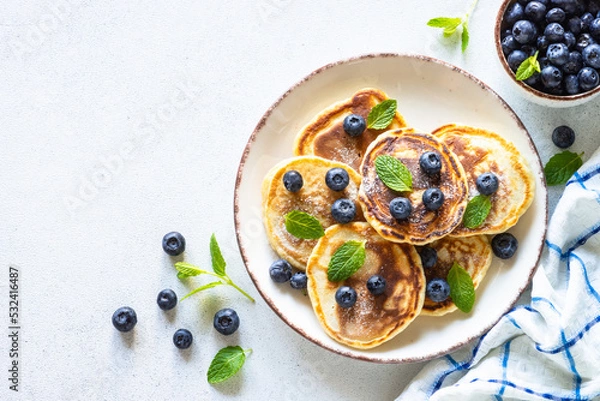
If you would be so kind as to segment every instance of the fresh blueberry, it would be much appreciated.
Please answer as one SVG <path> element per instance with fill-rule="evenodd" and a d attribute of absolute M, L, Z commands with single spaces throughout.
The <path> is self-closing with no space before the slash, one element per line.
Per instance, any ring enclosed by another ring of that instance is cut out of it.
<path fill-rule="evenodd" d="M 341 191 L 345 189 L 349 183 L 349 176 L 347 171 L 342 168 L 337 167 L 331 169 L 327 171 L 325 178 L 326 184 L 328 187 L 334 191 Z"/>
<path fill-rule="evenodd" d="M 546 37 L 545 35 L 541 35 L 537 37 L 536 42 L 537 49 L 541 52 L 539 53 L 545 53 L 546 50 L 550 43 Z"/>
<path fill-rule="evenodd" d="M 420 256 L 421 262 L 424 269 L 431 269 L 437 262 L 438 257 L 437 256 L 437 252 L 434 248 L 427 246 L 423 246 L 418 252 Z"/>
<path fill-rule="evenodd" d="M 269 269 L 269 273 L 271 278 L 274 282 L 281 283 L 288 281 L 292 276 L 292 268 L 291 264 L 287 261 L 283 259 L 279 259 L 272 263 Z"/>
<path fill-rule="evenodd" d="M 576 51 L 571 51 L 569 55 L 568 61 L 562 66 L 563 72 L 566 74 L 577 74 L 582 67 L 583 69 L 583 59 L 582 54 Z"/>
<path fill-rule="evenodd" d="M 569 19 L 567 23 L 567 29 L 575 35 L 579 35 L 582 32 L 583 28 L 583 23 L 581 18 L 576 16 L 574 16 Z"/>
<path fill-rule="evenodd" d="M 546 56 L 550 62 L 556 66 L 561 66 L 565 64 L 569 59 L 569 50 L 567 46 L 563 43 L 553 43 L 549 45 L 547 51 Z"/>
<path fill-rule="evenodd" d="M 283 182 L 284 186 L 288 191 L 293 193 L 298 192 L 302 188 L 303 184 L 303 180 L 302 176 L 298 171 L 294 170 L 288 170 L 283 176 Z"/>
<path fill-rule="evenodd" d="M 352 137 L 356 137 L 360 135 L 364 132 L 366 128 L 366 124 L 365 120 L 361 115 L 351 114 L 344 118 L 343 125 L 343 129 L 348 135 Z"/>
<path fill-rule="evenodd" d="M 518 20 L 513 26 L 512 31 L 513 35 L 518 42 L 522 44 L 526 44 L 531 42 L 535 40 L 537 34 L 537 30 L 535 26 L 531 21 L 525 20 Z"/>
<path fill-rule="evenodd" d="M 590 23 L 589 28 L 588 30 L 591 36 L 596 40 L 600 40 L 600 18 L 596 18 Z"/>
<path fill-rule="evenodd" d="M 559 87 L 562 81 L 563 75 L 560 69 L 552 65 L 549 65 L 541 70 L 540 77 L 543 85 L 547 88 L 555 88 Z"/>
<path fill-rule="evenodd" d="M 572 32 L 565 32 L 565 34 L 563 40 L 563 41 L 565 44 L 569 49 L 573 49 L 575 46 L 577 42 L 577 40 L 575 36 Z"/>
<path fill-rule="evenodd" d="M 190 347 L 193 341 L 193 337 L 190 331 L 186 329 L 178 329 L 173 336 L 173 342 L 175 346 L 179 349 L 186 349 Z"/>
<path fill-rule="evenodd" d="M 391 200 L 389 206 L 390 213 L 395 219 L 400 220 L 406 220 L 412 212 L 412 206 L 408 198 L 398 197 Z"/>
<path fill-rule="evenodd" d="M 436 188 L 429 188 L 424 192 L 422 196 L 422 200 L 424 204 L 426 209 L 434 211 L 439 209 L 443 205 L 444 201 L 444 194 L 440 189 Z"/>
<path fill-rule="evenodd" d="M 498 257 L 502 259 L 508 259 L 512 257 L 516 251 L 518 247 L 518 241 L 512 234 L 508 233 L 502 233 L 494 236 L 491 242 L 492 249 L 494 254 Z"/>
<path fill-rule="evenodd" d="M 335 221 L 341 224 L 349 223 L 355 218 L 356 214 L 356 208 L 354 202 L 348 199 L 344 198 L 340 198 L 333 203 L 331 207 L 331 214 Z"/>
<path fill-rule="evenodd" d="M 580 91 L 579 85 L 579 81 L 576 75 L 571 74 L 564 77 L 565 89 L 566 93 L 569 95 L 574 95 L 579 93 Z"/>
<path fill-rule="evenodd" d="M 510 54 L 513 51 L 519 49 L 520 45 L 515 39 L 513 35 L 512 34 L 507 36 L 501 41 L 503 52 L 506 55 Z"/>
<path fill-rule="evenodd" d="M 577 51 L 582 52 L 587 46 L 596 42 L 589 33 L 583 33 L 577 38 L 576 49 Z"/>
<path fill-rule="evenodd" d="M 511 37 L 512 35 L 512 30 L 510 29 L 504 29 L 501 33 L 501 39 L 503 39 L 510 35 Z"/>
<path fill-rule="evenodd" d="M 546 26 L 546 27 L 544 31 L 544 34 L 551 43 L 561 42 L 563 40 L 565 31 L 562 25 L 558 23 L 551 23 Z"/>
<path fill-rule="evenodd" d="M 581 30 L 585 31 L 589 30 L 589 28 L 592 22 L 595 18 L 593 14 L 589 12 L 584 14 L 580 17 L 581 23 Z M 572 32 L 575 33 L 577 32 Z"/>
<path fill-rule="evenodd" d="M 181 233 L 177 232 L 169 232 L 163 237 L 162 244 L 163 249 L 168 255 L 173 256 L 177 256 L 184 252 L 185 250 L 186 243 L 185 239 Z"/>
<path fill-rule="evenodd" d="M 476 186 L 478 191 L 483 195 L 489 196 L 494 193 L 498 190 L 499 182 L 498 178 L 495 174 L 490 172 L 486 172 L 478 176 L 476 180 Z"/>
<path fill-rule="evenodd" d="M 590 67 L 584 67 L 579 71 L 578 75 L 579 85 L 582 90 L 587 91 L 597 87 L 600 81 L 600 78 L 597 71 Z"/>
<path fill-rule="evenodd" d="M 547 22 L 550 23 L 554 22 L 561 23 L 565 20 L 566 16 L 566 13 L 560 8 L 556 8 L 556 7 L 551 9 L 547 12 L 545 17 Z"/>
<path fill-rule="evenodd" d="M 214 315 L 213 324 L 214 328 L 220 333 L 224 335 L 230 335 L 234 333 L 239 327 L 240 323 L 240 319 L 237 313 L 233 309 L 229 308 L 225 308 L 220 310 Z"/>
<path fill-rule="evenodd" d="M 346 309 L 352 307 L 356 302 L 357 298 L 357 294 L 355 290 L 351 287 L 347 286 L 342 286 L 338 288 L 335 294 L 335 299 L 339 306 Z"/>
<path fill-rule="evenodd" d="M 433 175 L 439 173 L 441 169 L 442 164 L 440 154 L 432 151 L 424 152 L 420 157 L 419 161 L 421 169 L 428 175 Z"/>
<path fill-rule="evenodd" d="M 521 49 L 529 58 L 529 56 L 533 56 L 538 49 L 535 46 L 531 45 L 523 45 L 522 47 L 521 45 Z"/>
<path fill-rule="evenodd" d="M 295 289 L 306 289 L 307 287 L 307 276 L 305 272 L 297 272 L 291 277 L 290 282 L 290 286 Z"/>
<path fill-rule="evenodd" d="M 528 85 L 533 87 L 537 85 L 540 81 L 540 74 L 536 72 L 530 77 L 523 81 Z"/>
<path fill-rule="evenodd" d="M 528 58 L 528 56 L 524 51 L 520 50 L 513 50 L 509 55 L 507 59 L 508 64 L 512 71 L 516 72 L 518 68 L 524 60 Z"/>
<path fill-rule="evenodd" d="M 545 5 L 538 1 L 533 0 L 535 1 L 531 1 L 525 6 L 524 11 L 525 16 L 530 20 L 534 22 L 539 22 L 543 20 L 546 14 L 547 10 Z"/>
<path fill-rule="evenodd" d="M 540 69 L 542 69 L 546 67 L 551 65 L 551 64 L 546 57 L 540 57 L 539 56 L 538 61 L 540 65 Z"/>
<path fill-rule="evenodd" d="M 386 280 L 380 275 L 373 275 L 367 280 L 367 284 L 366 285 L 368 290 L 374 295 L 380 295 L 384 293 L 386 288 Z"/>
<path fill-rule="evenodd" d="M 588 11 L 594 15 L 595 15 L 598 13 L 600 13 L 600 1 L 598 0 L 589 0 L 588 3 Z"/>
<path fill-rule="evenodd" d="M 175 292 L 171 289 L 165 289 L 160 291 L 157 297 L 157 303 L 160 309 L 165 311 L 173 309 L 177 303 L 177 296 Z"/>
<path fill-rule="evenodd" d="M 552 141 L 557 147 L 565 149 L 570 147 L 574 143 L 575 139 L 575 134 L 572 128 L 564 125 L 557 127 L 553 130 L 552 137 Z"/>
<path fill-rule="evenodd" d="M 507 24 L 512 26 L 514 23 L 524 18 L 524 9 L 522 5 L 518 3 L 514 3 L 508 7 L 505 14 L 504 19 Z"/>
<path fill-rule="evenodd" d="M 112 317 L 112 322 L 114 327 L 118 330 L 122 332 L 129 332 L 134 328 L 137 323 L 137 314 L 132 308 L 128 307 L 119 307 L 114 313 Z"/>
<path fill-rule="evenodd" d="M 582 53 L 584 63 L 588 66 L 596 69 L 600 68 L 600 45 L 595 43 L 591 44 L 584 49 Z"/>
<path fill-rule="evenodd" d="M 562 8 L 567 14 L 572 14 L 576 13 L 578 9 L 578 5 L 576 0 L 551 0 L 551 3 L 553 6 Z"/>
<path fill-rule="evenodd" d="M 431 301 L 436 302 L 442 302 L 449 298 L 450 292 L 450 287 L 447 281 L 443 279 L 439 278 L 435 278 L 428 282 L 426 288 L 426 295 Z"/>

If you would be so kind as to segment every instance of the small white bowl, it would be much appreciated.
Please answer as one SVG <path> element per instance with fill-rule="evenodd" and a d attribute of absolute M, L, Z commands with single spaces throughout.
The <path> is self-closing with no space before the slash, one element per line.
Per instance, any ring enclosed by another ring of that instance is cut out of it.
<path fill-rule="evenodd" d="M 495 30 L 495 42 L 498 58 L 502 66 L 512 81 L 520 88 L 520 92 L 529 100 L 541 105 L 549 107 L 561 108 L 577 106 L 586 102 L 597 96 L 600 92 L 600 85 L 589 91 L 574 95 L 569 95 L 561 96 L 548 94 L 535 89 L 528 85 L 524 82 L 516 80 L 515 74 L 510 68 L 502 49 L 501 39 L 502 29 L 502 23 L 505 12 L 509 6 L 517 2 L 517 0 L 504 0 L 501 5 L 496 19 Z"/>

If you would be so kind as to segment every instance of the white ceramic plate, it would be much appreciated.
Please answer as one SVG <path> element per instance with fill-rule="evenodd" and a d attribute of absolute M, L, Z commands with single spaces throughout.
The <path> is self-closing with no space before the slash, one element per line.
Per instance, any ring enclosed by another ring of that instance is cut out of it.
<path fill-rule="evenodd" d="M 547 194 L 540 160 L 529 134 L 513 111 L 494 91 L 465 71 L 441 61 L 418 55 L 376 54 L 341 61 L 320 68 L 292 87 L 266 112 L 249 139 L 240 163 L 235 191 L 235 220 L 238 242 L 247 270 L 263 298 L 284 321 L 304 337 L 329 350 L 354 358 L 384 363 L 396 363 L 426 360 L 452 351 L 484 333 L 510 309 L 527 286 L 534 271 L 542 249 L 547 223 Z M 477 299 L 473 311 L 468 314 L 457 311 L 442 317 L 417 317 L 407 329 L 389 342 L 370 350 L 358 350 L 339 344 L 326 335 L 315 316 L 308 298 L 286 284 L 275 284 L 269 277 L 268 268 L 277 257 L 270 247 L 263 228 L 261 206 L 261 183 L 268 170 L 280 160 L 293 156 L 292 147 L 296 133 L 320 111 L 334 102 L 348 98 L 356 91 L 365 87 L 379 88 L 398 101 L 398 109 L 409 124 L 421 130 L 429 131 L 444 124 L 456 122 L 495 131 L 514 143 L 530 164 L 536 178 L 536 194 L 532 205 L 516 226 L 509 231 L 519 239 L 519 250 L 513 258 L 507 261 L 494 258 L 488 273 L 476 293 Z"/>

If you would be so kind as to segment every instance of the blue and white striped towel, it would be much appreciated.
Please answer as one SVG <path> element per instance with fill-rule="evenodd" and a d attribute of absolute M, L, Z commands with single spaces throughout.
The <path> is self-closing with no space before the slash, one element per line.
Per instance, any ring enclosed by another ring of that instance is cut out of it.
<path fill-rule="evenodd" d="M 465 348 L 428 363 L 404 391 L 397 400 L 580 400 L 600 399 L 600 297 L 600 192 L 600 150 L 596 152 L 592 157 L 569 181 L 550 221 L 546 241 L 539 268 L 533 278 L 530 303 L 513 307 L 487 334 Z"/>

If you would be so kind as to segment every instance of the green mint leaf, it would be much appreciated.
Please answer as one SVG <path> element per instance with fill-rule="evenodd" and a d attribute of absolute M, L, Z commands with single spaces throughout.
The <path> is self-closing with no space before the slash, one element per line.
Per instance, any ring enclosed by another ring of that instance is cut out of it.
<path fill-rule="evenodd" d="M 206 273 L 206 271 L 198 268 L 195 266 L 186 262 L 175 262 L 175 267 L 178 272 L 178 278 L 184 278 L 201 275 Z"/>
<path fill-rule="evenodd" d="M 462 23 L 462 27 L 461 44 L 462 52 L 464 53 L 469 43 L 470 35 L 469 37 L 468 25 L 468 21 L 466 20 Z"/>
<path fill-rule="evenodd" d="M 438 28 L 442 28 L 446 31 L 447 30 L 455 30 L 462 22 L 460 18 L 436 17 L 438 18 L 433 18 L 428 21 L 427 24 L 430 27 Z"/>
<path fill-rule="evenodd" d="M 468 228 L 476 228 L 482 225 L 486 219 L 490 211 L 492 206 L 491 201 L 489 197 L 484 195 L 477 195 L 468 202 L 465 212 L 463 216 L 463 225 Z"/>
<path fill-rule="evenodd" d="M 210 237 L 210 249 L 211 261 L 213 270 L 217 275 L 222 276 L 226 276 L 226 263 L 223 257 L 219 246 L 214 233 Z"/>
<path fill-rule="evenodd" d="M 226 284 L 220 281 L 214 281 L 216 282 L 211 282 L 201 286 L 193 290 L 184 296 L 180 301 L 182 301 L 187 298 L 195 294 L 200 292 L 220 285 Z"/>
<path fill-rule="evenodd" d="M 406 166 L 399 160 L 394 157 L 387 155 L 379 155 L 375 160 L 376 173 L 383 183 L 390 189 L 401 192 L 406 191 L 412 191 L 412 175 Z"/>
<path fill-rule="evenodd" d="M 391 123 L 396 113 L 397 105 L 397 101 L 393 99 L 387 99 L 373 107 L 370 112 L 367 118 L 367 127 L 378 130 L 387 128 Z"/>
<path fill-rule="evenodd" d="M 466 313 L 470 312 L 472 310 L 475 300 L 475 291 L 472 279 L 469 273 L 456 262 L 455 261 L 447 276 L 447 281 L 450 287 L 450 297 L 459 310 Z"/>
<path fill-rule="evenodd" d="M 537 72 L 541 72 L 541 67 L 537 59 L 538 55 L 537 50 L 534 55 L 524 60 L 519 66 L 515 74 L 515 78 L 520 81 L 526 80 L 532 76 Z"/>
<path fill-rule="evenodd" d="M 546 179 L 546 183 L 551 186 L 565 184 L 574 173 L 582 166 L 583 162 L 581 157 L 584 153 L 578 154 L 566 150 L 551 157 L 550 159 L 544 168 L 544 172 Z"/>
<path fill-rule="evenodd" d="M 288 232 L 294 236 L 301 239 L 318 239 L 324 235 L 324 230 L 320 222 L 316 218 L 309 214 L 298 210 L 293 210 L 285 215 L 285 225 Z"/>
<path fill-rule="evenodd" d="M 245 363 L 247 353 L 251 352 L 251 349 L 245 350 L 238 346 L 228 346 L 218 351 L 211 363 L 207 372 L 207 379 L 210 384 L 220 383 L 228 379 L 237 373 Z"/>
<path fill-rule="evenodd" d="M 329 281 L 336 282 L 342 281 L 347 279 L 360 269 L 366 260 L 365 241 L 358 241 L 350 240 L 341 245 L 333 254 L 329 262 L 327 274 Z"/>

